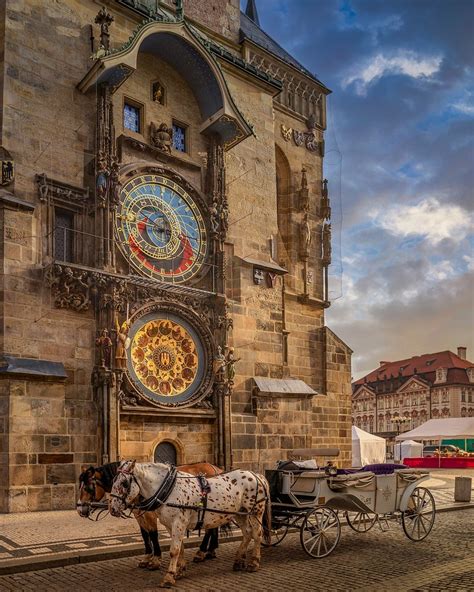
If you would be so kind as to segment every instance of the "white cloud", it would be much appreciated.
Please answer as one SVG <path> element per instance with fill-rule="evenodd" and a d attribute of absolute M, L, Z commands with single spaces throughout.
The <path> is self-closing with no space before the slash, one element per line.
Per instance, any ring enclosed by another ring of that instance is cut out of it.
<path fill-rule="evenodd" d="M 379 53 L 357 69 L 343 80 L 342 85 L 346 87 L 353 83 L 355 84 L 356 92 L 361 95 L 365 94 L 368 86 L 381 78 L 385 75 L 396 74 L 402 74 L 416 79 L 421 78 L 429 78 L 439 70 L 442 60 L 441 56 L 422 57 L 412 52 L 404 51 L 395 56 L 389 57 Z"/>
<path fill-rule="evenodd" d="M 399 205 L 390 207 L 382 211 L 374 212 L 370 214 L 375 224 L 396 236 L 406 237 L 411 236 L 424 236 L 431 244 L 436 245 L 441 241 L 448 238 L 456 242 L 463 240 L 472 228 L 472 215 L 459 206 L 451 204 L 441 204 L 436 198 L 427 198 L 415 205 L 404 207 Z"/>
<path fill-rule="evenodd" d="M 432 282 L 441 281 L 452 277 L 457 273 L 453 267 L 451 262 L 447 260 L 444 260 L 437 263 L 433 264 L 431 268 L 427 271 L 426 278 L 429 281 L 434 281 Z"/>
<path fill-rule="evenodd" d="M 468 103 L 464 101 L 460 101 L 460 102 L 453 104 L 453 108 L 460 112 L 461 112 L 468 115 L 474 115 L 474 105 Z"/>

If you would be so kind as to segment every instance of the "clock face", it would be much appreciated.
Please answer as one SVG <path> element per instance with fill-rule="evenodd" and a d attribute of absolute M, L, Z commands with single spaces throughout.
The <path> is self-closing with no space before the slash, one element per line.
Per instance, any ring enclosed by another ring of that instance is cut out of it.
<path fill-rule="evenodd" d="M 132 326 L 130 332 L 130 343 L 127 354 L 128 364 L 131 377 L 141 391 L 154 401 L 163 404 L 177 404 L 182 403 L 192 396 L 200 385 L 204 374 L 204 352 L 201 340 L 194 328 L 186 321 L 172 314 L 163 314 L 152 313 L 135 322 Z"/>
<path fill-rule="evenodd" d="M 135 177 L 125 184 L 121 192 L 121 202 L 117 216 L 116 229 L 119 247 L 136 270 L 149 277 L 172 283 L 184 283 L 197 274 L 202 267 L 207 251 L 207 234 L 202 214 L 190 195 L 176 183 L 163 176 L 148 174 Z"/>

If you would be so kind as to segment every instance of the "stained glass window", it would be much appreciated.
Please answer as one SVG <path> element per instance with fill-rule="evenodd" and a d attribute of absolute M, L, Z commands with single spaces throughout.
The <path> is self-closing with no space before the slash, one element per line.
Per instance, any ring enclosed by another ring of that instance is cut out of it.
<path fill-rule="evenodd" d="M 178 151 L 186 152 L 186 128 L 174 122 L 172 126 L 173 130 L 173 148 Z"/>
<path fill-rule="evenodd" d="M 54 247 L 54 256 L 56 260 L 67 262 L 73 262 L 73 237 L 74 213 L 56 208 L 55 211 Z"/>
<path fill-rule="evenodd" d="M 140 132 L 140 108 L 126 103 L 124 105 L 124 128 L 125 128 L 138 133 Z"/>

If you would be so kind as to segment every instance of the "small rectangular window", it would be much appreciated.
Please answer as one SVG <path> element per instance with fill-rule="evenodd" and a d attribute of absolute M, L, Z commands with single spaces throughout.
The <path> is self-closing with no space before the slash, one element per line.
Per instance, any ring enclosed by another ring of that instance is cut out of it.
<path fill-rule="evenodd" d="M 124 103 L 123 122 L 124 128 L 132 131 L 137 133 L 141 133 L 141 109 L 137 106 L 126 102 Z"/>
<path fill-rule="evenodd" d="M 54 256 L 57 261 L 73 262 L 74 221 L 74 213 L 66 210 L 55 208 L 54 244 Z"/>
<path fill-rule="evenodd" d="M 173 122 L 172 126 L 173 130 L 173 148 L 178 151 L 183 152 L 187 152 L 187 128 L 181 124 Z"/>

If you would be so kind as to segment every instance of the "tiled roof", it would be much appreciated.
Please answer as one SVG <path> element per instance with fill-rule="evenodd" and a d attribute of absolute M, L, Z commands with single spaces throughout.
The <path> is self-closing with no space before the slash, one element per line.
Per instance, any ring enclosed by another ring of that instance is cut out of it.
<path fill-rule="evenodd" d="M 392 362 L 384 362 L 376 369 L 353 383 L 354 387 L 367 383 L 371 383 L 376 382 L 393 377 L 408 377 L 417 374 L 424 374 L 429 381 L 432 373 L 434 379 L 436 369 L 441 368 L 448 368 L 448 378 L 447 382 L 468 382 L 465 370 L 467 368 L 474 367 L 474 363 L 463 359 L 449 350 L 430 354 L 426 354 Z"/>
<path fill-rule="evenodd" d="M 312 78 L 324 86 L 317 78 L 315 75 L 308 70 L 294 58 L 273 39 L 266 33 L 252 20 L 242 11 L 240 20 L 241 30 L 241 38 L 244 39 L 246 38 L 279 58 L 304 74 Z"/>

